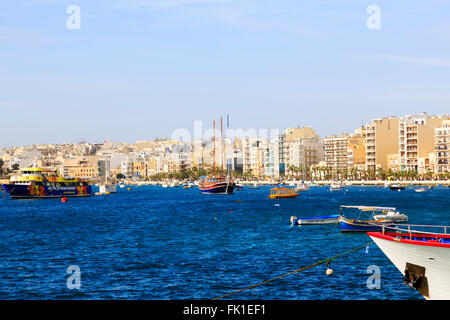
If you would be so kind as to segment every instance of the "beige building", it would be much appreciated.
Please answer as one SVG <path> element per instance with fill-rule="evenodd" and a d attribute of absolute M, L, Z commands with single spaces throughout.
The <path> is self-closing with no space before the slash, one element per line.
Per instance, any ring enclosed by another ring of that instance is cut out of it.
<path fill-rule="evenodd" d="M 283 156 L 282 156 L 285 166 L 286 174 L 291 175 L 295 175 L 304 174 L 312 166 L 318 163 L 324 159 L 324 145 L 320 137 L 315 132 L 312 127 L 304 126 L 305 127 L 289 128 L 284 131 L 284 139 L 282 147 Z"/>
<path fill-rule="evenodd" d="M 436 116 L 430 116 L 425 113 L 418 115 L 408 115 L 399 119 L 399 142 L 400 170 L 405 171 L 415 171 L 423 174 L 425 169 L 426 171 L 431 164 L 429 155 L 435 151 L 434 145 L 435 141 L 434 137 L 435 133 L 435 128 L 441 126 L 443 118 Z M 419 158 L 421 163 L 421 170 L 419 170 Z"/>
<path fill-rule="evenodd" d="M 366 169 L 369 170 L 376 171 L 379 167 L 386 171 L 388 167 L 387 158 L 387 154 L 395 154 L 398 152 L 399 140 L 399 119 L 395 117 L 385 117 L 387 118 L 375 119 L 370 123 L 365 126 L 366 130 Z"/>
<path fill-rule="evenodd" d="M 434 145 L 435 163 L 435 172 L 439 174 L 446 173 L 450 172 L 450 118 L 443 120 L 442 124 L 439 127 L 435 128 L 434 141 L 435 147 Z"/>
<path fill-rule="evenodd" d="M 335 170 L 341 170 L 355 167 L 360 168 L 365 168 L 366 153 L 365 142 L 366 144 L 365 130 L 361 129 L 356 129 L 354 134 L 343 133 L 339 135 L 333 135 L 324 138 L 325 158 L 326 165 Z"/>

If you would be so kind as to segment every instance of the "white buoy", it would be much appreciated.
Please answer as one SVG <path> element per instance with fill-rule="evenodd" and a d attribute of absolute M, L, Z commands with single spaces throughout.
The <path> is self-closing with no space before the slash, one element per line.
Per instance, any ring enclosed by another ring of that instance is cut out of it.
<path fill-rule="evenodd" d="M 329 276 L 331 276 L 333 274 L 333 270 L 330 268 L 329 267 L 326 271 L 326 275 Z"/>

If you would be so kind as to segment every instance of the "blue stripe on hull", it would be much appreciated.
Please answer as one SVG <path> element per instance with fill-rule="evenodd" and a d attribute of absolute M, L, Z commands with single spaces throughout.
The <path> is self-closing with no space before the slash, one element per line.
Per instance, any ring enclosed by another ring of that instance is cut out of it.
<path fill-rule="evenodd" d="M 356 224 L 350 224 L 343 221 L 340 221 L 341 232 L 363 232 L 376 231 L 380 231 L 381 227 L 362 223 L 360 222 Z"/>
<path fill-rule="evenodd" d="M 92 186 L 88 185 L 88 186 L 79 187 L 73 186 L 75 187 L 50 188 L 46 186 L 34 186 L 24 185 L 8 184 L 4 184 L 3 186 L 5 190 L 10 196 L 13 199 L 38 198 L 51 198 L 74 197 L 88 197 L 92 195 Z"/>

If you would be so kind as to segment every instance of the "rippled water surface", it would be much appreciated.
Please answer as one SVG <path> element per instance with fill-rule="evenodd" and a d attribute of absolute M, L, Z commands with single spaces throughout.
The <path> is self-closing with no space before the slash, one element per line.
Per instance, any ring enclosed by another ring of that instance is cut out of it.
<path fill-rule="evenodd" d="M 314 187 L 294 199 L 274 200 L 267 199 L 270 187 L 246 188 L 231 195 L 202 195 L 197 188 L 186 189 L 145 186 L 120 189 L 114 194 L 83 199 L 70 199 L 66 204 L 57 199 L 35 200 L 0 200 L 0 299 L 210 299 L 289 272 L 341 253 L 372 241 L 366 234 L 341 234 L 336 225 L 291 227 L 289 221 L 290 215 L 307 216 L 338 214 L 340 204 L 357 205 L 393 206 L 409 216 L 410 223 L 450 225 L 450 189 L 441 187 L 422 193 L 416 193 L 412 188 L 399 192 L 377 187 L 349 187 L 342 191 L 331 192 L 325 187 Z M 326 276 L 324 264 L 229 297 L 235 299 L 423 299 L 420 295 L 402 283 L 402 275 L 373 243 L 367 252 L 361 249 L 332 261 L 334 276 Z M 381 289 L 368 290 L 368 268 L 371 264 L 381 268 Z M 67 288 L 69 274 L 65 272 L 70 265 L 79 266 L 81 273 L 81 290 Z"/>

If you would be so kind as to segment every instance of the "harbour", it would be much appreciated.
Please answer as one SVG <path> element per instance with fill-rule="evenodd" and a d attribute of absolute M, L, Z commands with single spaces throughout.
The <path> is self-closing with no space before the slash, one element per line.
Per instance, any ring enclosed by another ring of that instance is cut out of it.
<path fill-rule="evenodd" d="M 324 216 L 338 214 L 340 204 L 365 204 L 394 207 L 409 216 L 409 224 L 447 224 L 450 205 L 447 187 L 441 186 L 424 193 L 416 193 L 413 188 L 394 193 L 387 188 L 370 186 L 348 186 L 339 192 L 331 191 L 325 186 L 312 187 L 294 199 L 267 199 L 271 186 L 262 186 L 257 189 L 244 187 L 242 191 L 226 195 L 203 195 L 196 186 L 190 189 L 143 185 L 116 189 L 116 193 L 90 198 L 72 198 L 65 204 L 54 198 L 43 201 L 2 199 L 0 208 L 1 252 L 2 263 L 0 296 L 8 299 L 211 299 L 251 284 L 268 279 L 367 243 L 371 240 L 366 233 L 341 233 L 338 225 L 290 226 L 290 217 Z M 340 300 L 378 299 L 385 300 L 424 299 L 418 292 L 403 284 L 403 276 L 376 245 L 372 243 L 367 250 L 359 250 L 332 262 L 333 276 L 327 276 L 323 265 L 229 297 L 233 299 Z M 66 276 L 65 269 L 70 265 L 77 265 L 81 269 L 82 289 L 77 291 L 70 290 L 65 286 Z M 381 289 L 368 289 L 369 266 L 380 266 Z"/>

